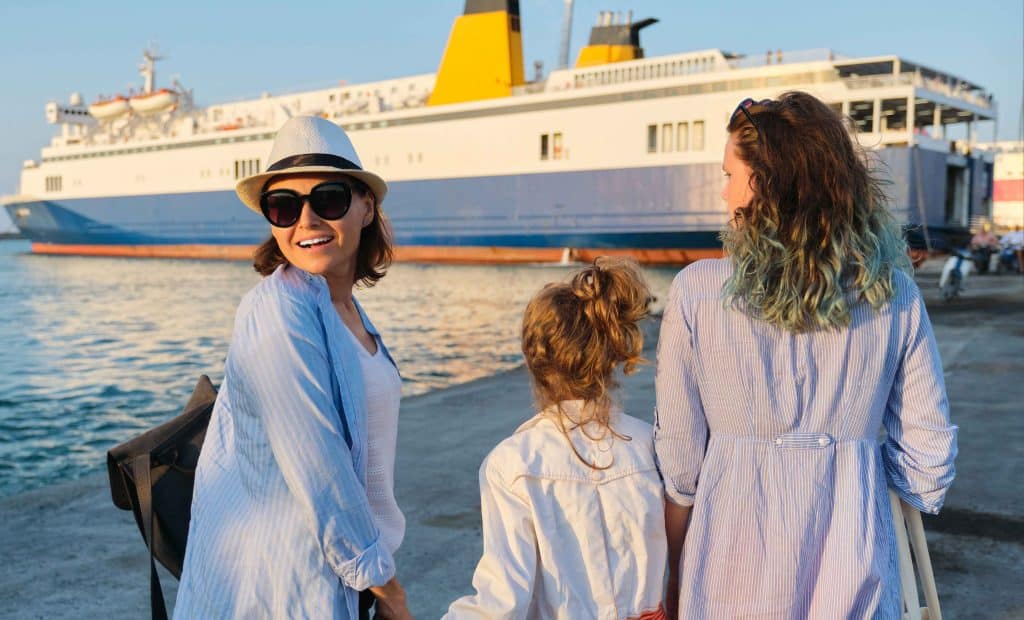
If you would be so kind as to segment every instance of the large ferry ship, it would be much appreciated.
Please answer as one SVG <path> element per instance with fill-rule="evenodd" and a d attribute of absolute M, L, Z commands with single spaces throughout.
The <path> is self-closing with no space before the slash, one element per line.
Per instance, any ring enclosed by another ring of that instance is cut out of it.
<path fill-rule="evenodd" d="M 24 162 L 18 194 L 2 198 L 13 220 L 39 253 L 246 259 L 269 232 L 265 221 L 239 203 L 232 190 L 237 179 L 262 170 L 276 129 L 293 115 L 316 114 L 345 127 L 368 167 L 388 179 L 391 189 L 384 207 L 394 224 L 399 260 L 490 262 L 586 260 L 597 254 L 629 254 L 646 263 L 681 263 L 720 252 L 717 234 L 725 223 L 720 166 L 728 118 L 739 99 L 772 97 L 794 88 L 811 92 L 851 118 L 859 139 L 888 169 L 893 210 L 926 243 L 939 246 L 991 206 L 991 158 L 970 149 L 978 122 L 994 120 L 997 107 L 983 86 L 893 55 L 848 58 L 829 51 L 777 52 L 748 56 L 711 49 L 646 58 L 640 42 L 641 31 L 658 21 L 602 12 L 574 66 L 568 66 L 572 3 L 567 1 L 561 55 L 563 66 L 528 78 L 523 63 L 518 0 L 466 0 L 463 16 L 456 17 L 437 73 L 197 107 L 190 91 L 175 83 L 162 89 L 156 85 L 154 53 L 147 52 L 140 70 L 145 82 L 138 92 L 102 98 L 87 106 L 80 95 L 46 105 L 47 120 L 61 129 L 37 159 Z M 965 127 L 961 141 L 947 138 L 951 126 Z"/>

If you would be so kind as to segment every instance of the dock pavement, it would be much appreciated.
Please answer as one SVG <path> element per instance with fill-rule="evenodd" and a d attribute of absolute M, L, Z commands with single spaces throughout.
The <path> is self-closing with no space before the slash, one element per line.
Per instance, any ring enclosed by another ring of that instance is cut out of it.
<path fill-rule="evenodd" d="M 944 617 L 956 620 L 1024 618 L 1024 320 L 1024 276 L 972 276 L 961 298 L 946 303 L 939 298 L 937 285 L 939 262 L 929 261 L 917 274 L 941 350 L 953 420 L 960 428 L 956 478 L 941 515 L 925 519 Z M 439 618 L 452 600 L 470 591 L 470 580 L 481 549 L 477 471 L 485 454 L 533 413 L 527 371 L 518 369 L 402 401 L 395 492 L 407 518 L 407 535 L 396 559 L 415 618 Z M 0 500 L 0 618 L 141 618 L 149 616 L 148 556 L 131 515 L 112 506 L 105 474 L 94 475 Z M 653 363 L 624 381 L 621 397 L 626 412 L 651 421 L 654 407 Z M 167 572 L 161 572 L 166 598 L 172 605 L 177 583 Z M 653 361 L 657 322 L 648 324 L 647 355 Z"/>

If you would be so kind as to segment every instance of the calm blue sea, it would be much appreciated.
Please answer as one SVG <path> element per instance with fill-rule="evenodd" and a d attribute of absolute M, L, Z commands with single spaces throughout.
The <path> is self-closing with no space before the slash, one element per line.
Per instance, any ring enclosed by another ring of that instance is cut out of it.
<path fill-rule="evenodd" d="M 219 384 L 237 302 L 260 277 L 244 262 L 32 256 L 27 241 L 0 241 L 0 498 L 103 469 L 107 449 L 176 414 L 202 372 Z M 561 266 L 436 266 L 399 264 L 375 287 L 356 294 L 382 332 L 401 367 L 407 397 L 492 374 L 521 364 L 518 337 L 519 321 L 526 302 L 544 283 L 565 278 L 573 268 Z M 676 270 L 662 269 L 645 271 L 654 294 L 663 299 Z"/>

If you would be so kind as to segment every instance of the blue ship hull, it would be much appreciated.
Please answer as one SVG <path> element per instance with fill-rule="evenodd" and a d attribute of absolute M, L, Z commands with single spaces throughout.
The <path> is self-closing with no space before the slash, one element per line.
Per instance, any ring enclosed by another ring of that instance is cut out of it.
<path fill-rule="evenodd" d="M 682 251 L 703 250 L 714 253 L 718 248 L 717 233 L 725 221 L 725 211 L 716 202 L 720 174 L 714 165 L 703 165 L 393 182 L 383 208 L 392 222 L 398 247 L 419 248 L 406 258 L 473 260 L 480 252 L 445 253 L 444 248 L 488 248 L 481 260 L 502 260 L 502 253 L 511 260 L 543 260 L 564 255 L 563 249 L 623 251 L 651 262 L 685 262 Z M 241 204 L 232 190 L 190 193 L 32 201 L 6 205 L 15 223 L 33 242 L 34 251 L 62 253 L 205 256 L 202 246 L 209 246 L 210 256 L 220 255 L 217 245 L 250 248 L 268 237 L 269 226 L 262 216 Z M 652 252 L 675 254 L 675 258 L 655 259 Z M 179 252 L 160 252 L 159 246 L 184 248 Z M 687 205 L 714 205 L 704 212 Z M 429 257 L 425 248 L 438 248 L 437 257 Z M 153 248 L 132 252 L 128 248 Z"/>
<path fill-rule="evenodd" d="M 726 213 L 718 195 L 722 176 L 716 164 L 689 165 L 393 182 L 383 207 L 392 221 L 400 259 L 483 262 L 557 260 L 569 257 L 587 259 L 594 253 L 631 254 L 646 263 L 678 263 L 719 253 L 718 232 L 726 224 Z M 26 201 L 6 205 L 14 222 L 38 252 L 146 256 L 249 257 L 252 248 L 268 236 L 269 226 L 261 216 L 242 205 L 232 190 L 168 194 Z M 920 150 L 916 165 L 912 148 L 887 148 L 877 152 L 884 173 L 892 182 L 888 189 L 895 213 L 913 229 L 931 231 L 940 244 L 950 235 L 944 223 L 946 155 Z M 985 200 L 984 183 L 972 186 L 971 204 Z M 914 177 L 918 166 L 924 171 L 921 184 Z"/>

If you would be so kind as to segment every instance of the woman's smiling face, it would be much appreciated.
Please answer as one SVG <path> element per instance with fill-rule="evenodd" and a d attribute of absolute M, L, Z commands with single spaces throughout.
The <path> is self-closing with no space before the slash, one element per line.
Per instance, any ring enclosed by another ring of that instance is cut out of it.
<path fill-rule="evenodd" d="M 374 213 L 374 200 L 372 195 L 353 191 L 350 208 L 342 218 L 335 220 L 328 220 L 321 217 L 310 207 L 308 199 L 303 203 L 300 217 L 294 225 L 287 227 L 271 226 L 272 234 L 289 263 L 309 273 L 333 277 L 354 277 L 356 257 L 362 229 L 372 221 Z M 342 174 L 318 174 L 304 175 L 298 174 L 272 179 L 263 191 L 283 189 L 291 190 L 301 195 L 307 195 L 316 186 L 329 181 L 351 182 Z"/>

